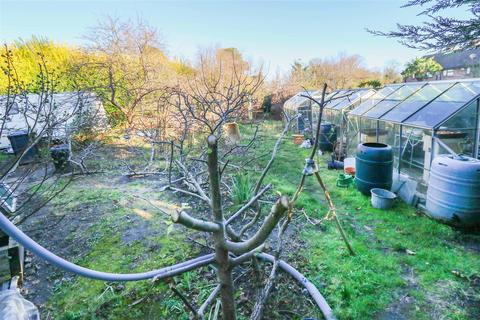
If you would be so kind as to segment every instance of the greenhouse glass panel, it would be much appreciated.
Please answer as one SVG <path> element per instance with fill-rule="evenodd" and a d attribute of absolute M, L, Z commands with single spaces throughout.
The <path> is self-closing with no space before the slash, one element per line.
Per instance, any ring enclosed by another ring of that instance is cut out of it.
<path fill-rule="evenodd" d="M 423 86 L 425 84 L 418 83 L 412 84 L 405 85 L 400 88 L 387 97 L 376 105 L 363 115 L 366 117 L 375 118 L 379 118 L 392 109 L 401 102 L 410 96 Z"/>
<path fill-rule="evenodd" d="M 323 91 L 324 90 L 315 90 L 317 91 L 313 91 L 311 94 L 312 97 L 316 99 L 319 98 L 321 98 Z M 327 92 L 326 96 L 330 95 Z M 332 94 L 331 92 L 330 94 Z"/>
<path fill-rule="evenodd" d="M 470 82 L 460 82 L 456 84 L 436 100 L 441 101 L 465 102 L 469 101 L 476 96 L 480 94 L 480 81 L 474 81 Z"/>
<path fill-rule="evenodd" d="M 377 120 L 374 120 L 365 118 L 361 118 L 360 123 L 360 142 L 363 143 L 372 142 L 376 142 L 377 140 Z"/>
<path fill-rule="evenodd" d="M 345 95 L 349 94 L 352 91 L 350 90 L 341 90 L 336 92 L 338 93 L 334 96 L 333 96 L 329 99 L 332 99 L 325 104 L 325 108 L 333 109 L 345 99 L 346 99 Z"/>
<path fill-rule="evenodd" d="M 4 183 L 0 183 L 0 205 L 3 207 L 7 208 L 10 212 L 14 212 L 16 208 L 16 204 L 17 200 L 13 193 L 12 189 L 7 185 Z"/>
<path fill-rule="evenodd" d="M 344 109 L 344 108 L 349 106 L 353 103 L 358 99 L 362 97 L 367 91 L 368 90 L 356 90 L 351 92 L 354 92 L 352 93 L 346 97 L 338 104 L 334 107 L 334 109 L 339 110 Z"/>
<path fill-rule="evenodd" d="M 444 119 L 458 110 L 466 104 L 462 102 L 450 102 L 434 101 L 427 105 L 427 106 L 411 116 L 404 121 L 405 124 L 422 127 L 431 128 L 442 121 Z"/>
<path fill-rule="evenodd" d="M 400 101 L 392 100 L 383 100 L 376 105 L 371 109 L 364 114 L 365 117 L 373 118 L 377 119 L 381 117 L 384 114 L 395 107 L 399 102 Z"/>
<path fill-rule="evenodd" d="M 387 97 L 388 100 L 392 100 L 401 101 L 405 99 L 412 94 L 425 85 L 426 84 L 420 83 L 410 83 L 404 85 Z"/>
<path fill-rule="evenodd" d="M 319 110 L 319 105 L 315 103 L 312 102 L 312 118 L 313 124 L 316 124 L 318 122 Z M 325 100 L 326 101 L 337 94 L 339 92 L 335 91 L 326 95 Z M 325 108 L 324 111 L 324 116 L 322 120 L 325 121 L 325 120 L 328 121 L 330 120 L 326 120 L 326 114 L 328 109 Z M 321 99 L 321 91 L 316 91 L 319 92 L 320 92 L 320 96 L 317 96 L 313 95 L 311 96 L 318 100 Z"/>
<path fill-rule="evenodd" d="M 431 103 L 427 105 L 416 113 L 412 115 L 403 122 L 407 124 L 431 128 L 436 126 L 456 112 L 469 101 L 479 94 L 480 96 L 480 82 L 463 82 L 457 83 L 447 91 L 437 98 Z"/>
<path fill-rule="evenodd" d="M 351 93 L 349 92 L 347 92 L 340 95 L 339 94 L 339 98 L 331 102 L 333 103 L 327 108 L 334 109 L 341 109 L 345 102 L 347 105 L 351 103 L 350 101 Z M 347 95 L 349 96 L 346 96 Z M 343 98 L 340 98 L 341 97 Z"/>
<path fill-rule="evenodd" d="M 372 108 L 373 107 L 378 103 L 390 95 L 395 91 L 402 87 L 403 86 L 387 86 L 389 87 L 385 87 L 378 91 L 367 100 L 362 103 L 357 107 L 350 112 L 351 115 L 361 115 Z"/>
<path fill-rule="evenodd" d="M 346 137 L 347 144 L 346 149 L 347 155 L 355 155 L 357 146 L 360 142 L 360 117 L 354 116 L 352 117 L 348 117 L 348 124 L 347 128 Z"/>
<path fill-rule="evenodd" d="M 333 118 L 332 115 L 332 111 L 328 109 L 325 109 L 324 111 L 323 120 L 327 122 L 331 122 Z"/>
<path fill-rule="evenodd" d="M 330 122 L 339 126 L 342 124 L 343 120 L 343 113 L 338 111 L 332 111 L 331 109 L 331 118 Z"/>
<path fill-rule="evenodd" d="M 400 139 L 400 164 L 400 171 L 417 181 L 422 182 L 427 180 L 429 172 L 431 155 L 429 151 L 431 146 L 431 130 L 425 130 L 413 127 L 403 126 L 401 136 L 397 139 Z"/>
<path fill-rule="evenodd" d="M 378 128 L 378 142 L 386 144 L 392 147 L 394 158 L 394 169 L 398 169 L 398 160 L 399 144 L 400 142 L 398 138 L 400 131 L 400 125 L 388 122 L 379 121 Z"/>
<path fill-rule="evenodd" d="M 417 111 L 424 106 L 430 101 L 441 95 L 444 91 L 453 86 L 453 83 L 440 83 L 438 84 L 429 84 L 423 87 L 417 91 L 395 107 L 381 117 L 382 120 L 385 120 L 397 122 L 401 122 Z"/>
<path fill-rule="evenodd" d="M 354 100 L 355 99 L 346 98 L 343 100 L 338 104 L 334 107 L 331 109 L 340 110 L 352 104 Z"/>
<path fill-rule="evenodd" d="M 456 153 L 477 157 L 476 152 L 474 152 L 475 142 L 477 138 L 478 123 L 477 106 L 477 102 L 476 100 L 472 102 L 464 109 L 442 124 L 435 133 L 435 137 L 440 139 L 452 150 Z"/>

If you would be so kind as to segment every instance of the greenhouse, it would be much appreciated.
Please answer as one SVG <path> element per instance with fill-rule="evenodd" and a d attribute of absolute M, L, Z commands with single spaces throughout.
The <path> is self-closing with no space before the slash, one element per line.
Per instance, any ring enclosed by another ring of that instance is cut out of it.
<path fill-rule="evenodd" d="M 351 110 L 376 92 L 372 89 L 361 88 L 359 89 L 337 90 L 327 94 L 325 98 L 326 103 L 323 118 L 323 122 L 329 122 L 333 124 L 340 130 L 346 122 L 346 113 Z M 284 110 L 290 117 L 300 113 L 301 115 L 297 122 L 297 131 L 302 132 L 311 130 L 311 126 L 318 122 L 319 106 L 314 103 L 309 99 L 303 96 L 307 94 L 320 101 L 322 94 L 322 90 L 312 91 L 304 91 L 300 92 L 289 99 L 284 104 Z"/>
<path fill-rule="evenodd" d="M 300 114 L 300 116 L 297 120 L 295 127 L 297 132 L 303 133 L 307 130 L 311 130 L 312 126 L 312 101 L 304 96 L 304 95 L 308 94 L 315 98 L 318 98 L 318 91 L 301 91 L 289 99 L 285 102 L 283 107 L 286 114 L 290 117 L 297 116 L 295 115 Z"/>
<path fill-rule="evenodd" d="M 461 154 L 478 158 L 480 154 L 479 111 L 480 89 L 480 79 L 470 79 L 466 80 L 418 82 L 389 85 L 378 91 L 348 114 L 348 130 L 346 134 L 351 143 L 347 147 L 347 154 L 355 155 L 357 144 L 365 142 L 380 142 L 392 146 L 394 153 L 394 168 L 398 174 L 402 174 L 418 184 L 418 191 L 422 194 L 428 181 L 431 161 L 437 154 Z"/>
<path fill-rule="evenodd" d="M 342 137 L 338 140 L 340 150 L 345 149 L 345 146 L 348 145 L 348 136 L 344 134 L 347 130 L 348 118 L 346 114 L 373 95 L 376 91 L 374 89 L 360 88 L 361 89 L 338 90 L 331 93 L 327 98 L 327 102 L 323 111 L 322 122 L 333 124 L 336 130 L 337 137 Z M 318 105 L 312 105 L 312 117 L 313 123 L 317 123 L 320 109 Z"/>

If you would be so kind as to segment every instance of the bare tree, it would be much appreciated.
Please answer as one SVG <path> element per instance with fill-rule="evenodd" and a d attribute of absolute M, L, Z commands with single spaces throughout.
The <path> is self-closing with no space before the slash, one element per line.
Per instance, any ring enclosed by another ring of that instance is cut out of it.
<path fill-rule="evenodd" d="M 382 71 L 382 83 L 384 84 L 397 83 L 402 81 L 403 79 L 400 73 L 400 65 L 398 62 L 394 61 L 391 61 L 387 62 Z"/>
<path fill-rule="evenodd" d="M 180 108 L 186 110 L 192 123 L 198 123 L 206 129 L 207 141 L 207 149 L 189 163 L 178 160 L 176 162 L 183 179 L 191 186 L 191 190 L 184 190 L 179 187 L 170 186 L 172 190 L 192 195 L 204 202 L 210 207 L 211 213 L 210 219 L 204 220 L 199 219 L 186 212 L 179 212 L 171 216 L 173 221 L 200 231 L 211 233 L 214 245 L 219 285 L 218 291 L 222 302 L 222 312 L 225 319 L 236 319 L 236 313 L 232 272 L 234 267 L 240 263 L 250 259 L 262 248 L 264 243 L 278 223 L 285 215 L 289 208 L 289 203 L 287 197 L 281 197 L 272 207 L 270 212 L 254 234 L 247 238 L 242 238 L 243 232 L 238 234 L 232 227 L 232 223 L 260 198 L 271 186 L 259 190 L 266 172 L 262 176 L 253 195 L 242 208 L 229 217 L 225 217 L 225 202 L 222 196 L 222 173 L 228 163 L 227 156 L 232 154 L 232 148 L 222 148 L 222 126 L 225 122 L 242 116 L 247 102 L 262 83 L 263 78 L 260 72 L 252 74 L 237 64 L 233 55 L 230 64 L 230 68 L 224 68 L 224 60 L 209 56 L 201 56 L 199 71 L 196 78 L 189 82 L 184 92 L 179 93 L 183 100 Z M 221 163 L 221 159 L 226 162 Z"/>
<path fill-rule="evenodd" d="M 227 51 L 231 54 L 226 56 L 221 55 L 218 58 L 218 52 L 208 52 L 200 54 L 196 77 L 189 81 L 184 85 L 182 90 L 183 102 L 193 120 L 201 124 L 212 134 L 222 130 L 222 125 L 227 121 L 232 121 L 246 115 L 248 102 L 263 83 L 264 79 L 261 68 L 255 71 L 250 69 L 246 64 L 237 62 L 236 51 Z"/>
<path fill-rule="evenodd" d="M 380 78 L 380 74 L 369 70 L 364 66 L 364 62 L 362 57 L 358 55 L 349 55 L 341 53 L 336 56 L 329 58 L 320 58 L 312 59 L 309 63 L 304 65 L 297 63 L 292 67 L 291 74 L 291 80 L 299 87 L 296 91 L 304 87 L 309 88 L 319 88 L 326 82 L 328 87 L 333 90 L 356 87 L 363 81 Z"/>
<path fill-rule="evenodd" d="M 77 81 L 81 87 L 93 90 L 101 96 L 113 122 L 126 122 L 128 128 L 133 127 L 142 105 L 148 105 L 162 96 L 161 87 L 172 73 L 170 69 L 157 31 L 142 21 L 123 21 L 108 17 L 90 31 L 86 38 L 89 42 L 82 60 L 74 64 L 73 69 L 77 75 Z"/>
<path fill-rule="evenodd" d="M 186 190 L 179 186 L 170 186 L 171 190 L 193 196 L 210 207 L 210 217 L 206 219 L 196 218 L 194 214 L 183 211 L 172 214 L 172 220 L 187 227 L 211 234 L 215 253 L 219 286 L 212 293 L 206 302 L 211 301 L 213 296 L 218 293 L 221 297 L 223 318 L 228 319 L 236 319 L 233 278 L 233 268 L 244 261 L 252 261 L 252 266 L 256 265 L 255 255 L 261 252 L 274 229 L 278 227 L 279 233 L 274 257 L 274 267 L 265 288 L 260 293 L 252 315 L 252 319 L 260 319 L 263 313 L 264 305 L 272 287 L 278 265 L 279 258 L 283 249 L 282 238 L 291 221 L 295 203 L 303 189 L 305 178 L 312 173 L 304 170 L 298 189 L 291 199 L 285 196 L 280 196 L 270 209 L 263 222 L 258 223 L 261 216 L 261 207 L 257 200 L 271 188 L 271 184 L 264 186 L 263 182 L 273 163 L 281 143 L 289 129 L 292 119 L 285 117 L 285 127 L 273 148 L 271 158 L 266 165 L 256 183 L 251 196 L 242 207 L 228 217 L 224 216 L 227 209 L 222 190 L 225 184 L 222 180 L 222 173 L 229 164 L 228 158 L 231 154 L 231 148 L 222 147 L 223 133 L 221 129 L 223 123 L 241 111 L 249 95 L 259 86 L 260 75 L 242 75 L 234 69 L 234 74 L 224 78 L 219 64 L 214 70 L 202 68 L 194 82 L 189 83 L 188 91 L 183 93 L 183 106 L 190 113 L 191 121 L 200 123 L 206 130 L 207 149 L 200 151 L 200 155 L 189 162 L 187 157 L 182 161 L 176 161 L 182 180 L 190 189 Z M 330 208 L 328 216 L 335 220 L 350 251 L 353 255 L 352 249 L 341 226 L 329 194 L 320 176 L 315 172 L 318 181 L 325 192 Z M 254 208 L 255 215 L 239 226 L 234 225 L 250 208 Z M 325 85 L 321 102 L 314 100 L 323 110 L 326 87 Z M 314 147 L 308 166 L 312 165 L 316 149 Z M 317 140 L 319 133 L 319 124 L 317 130 Z M 204 305 L 199 311 L 205 310 Z"/>

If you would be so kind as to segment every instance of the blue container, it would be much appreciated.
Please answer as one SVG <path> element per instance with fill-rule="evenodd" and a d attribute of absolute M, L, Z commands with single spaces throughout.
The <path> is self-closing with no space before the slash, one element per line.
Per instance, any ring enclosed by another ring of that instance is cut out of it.
<path fill-rule="evenodd" d="M 304 132 L 305 128 L 305 123 L 303 118 L 301 117 L 300 116 L 297 120 L 297 126 L 298 132 Z"/>
<path fill-rule="evenodd" d="M 311 107 L 309 106 L 304 106 L 302 107 L 298 107 L 298 111 L 301 115 L 297 120 L 297 126 L 298 132 L 303 133 L 311 129 L 311 124 L 312 118 Z"/>
<path fill-rule="evenodd" d="M 319 149 L 322 151 L 333 151 L 334 145 L 337 139 L 337 135 L 335 126 L 329 122 L 321 124 L 320 128 Z"/>
<path fill-rule="evenodd" d="M 7 136 L 9 140 L 13 150 L 15 156 L 20 156 L 29 145 L 29 136 L 27 130 L 19 130 L 11 133 Z M 21 159 L 20 164 L 29 163 L 33 161 L 37 154 L 37 147 L 33 146 Z"/>
<path fill-rule="evenodd" d="M 463 156 L 440 155 L 432 161 L 427 193 L 426 208 L 429 215 L 434 218 L 452 224 L 462 226 L 469 226 L 480 225 L 480 160 Z"/>
<path fill-rule="evenodd" d="M 365 195 L 370 195 L 371 188 L 379 188 L 389 190 L 391 189 L 393 179 L 393 155 L 392 148 L 386 144 L 378 143 L 364 143 L 358 145 L 355 163 L 356 170 L 355 177 L 355 183 L 358 190 Z"/>

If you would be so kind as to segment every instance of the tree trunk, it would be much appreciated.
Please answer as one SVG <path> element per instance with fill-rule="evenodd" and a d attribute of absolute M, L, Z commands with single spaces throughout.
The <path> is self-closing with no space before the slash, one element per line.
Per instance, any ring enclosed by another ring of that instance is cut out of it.
<path fill-rule="evenodd" d="M 228 251 L 225 244 L 225 229 L 223 213 L 221 201 L 220 185 L 220 181 L 218 165 L 218 160 L 217 139 L 214 135 L 210 135 L 207 140 L 209 149 L 208 160 L 208 167 L 210 183 L 211 207 L 214 220 L 221 227 L 220 231 L 214 232 L 213 235 L 215 243 L 215 252 L 216 260 L 218 265 L 217 274 L 220 286 L 220 294 L 222 305 L 222 309 L 223 319 L 228 320 L 236 320 L 236 314 L 234 296 L 234 289 L 231 270 L 229 263 Z"/>

